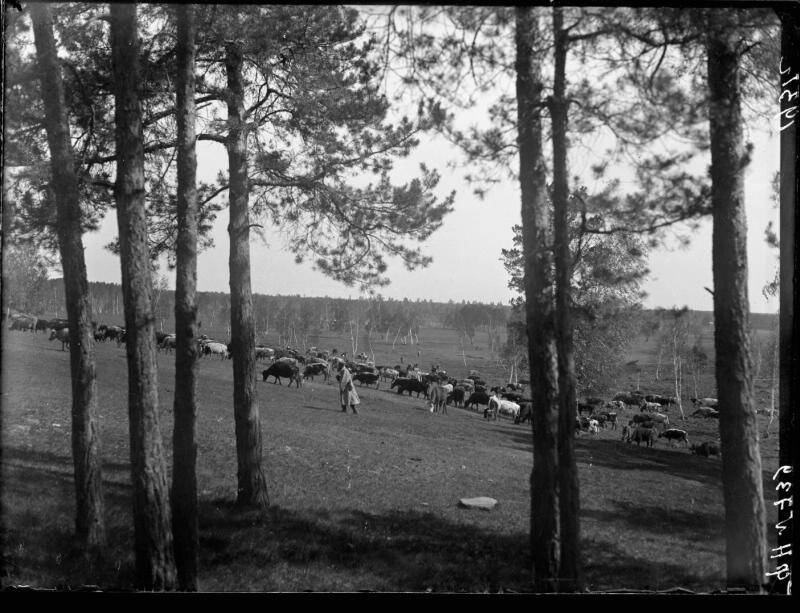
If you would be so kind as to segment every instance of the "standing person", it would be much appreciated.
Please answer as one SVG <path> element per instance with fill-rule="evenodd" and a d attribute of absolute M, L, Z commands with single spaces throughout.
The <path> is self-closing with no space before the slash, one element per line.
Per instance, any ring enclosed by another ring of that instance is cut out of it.
<path fill-rule="evenodd" d="M 340 403 L 342 408 L 342 412 L 347 412 L 348 405 L 351 408 L 354 414 L 359 414 L 355 406 L 361 403 L 354 386 L 352 376 L 349 370 L 343 362 L 339 362 L 339 374 L 336 376 L 339 381 Z"/>

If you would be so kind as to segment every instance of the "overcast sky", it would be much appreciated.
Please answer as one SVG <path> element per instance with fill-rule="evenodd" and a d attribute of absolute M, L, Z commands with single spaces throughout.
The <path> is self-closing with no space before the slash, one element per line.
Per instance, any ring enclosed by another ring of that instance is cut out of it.
<path fill-rule="evenodd" d="M 443 197 L 456 189 L 455 210 L 445 218 L 444 224 L 423 246 L 424 252 L 433 257 L 433 263 L 426 268 L 409 273 L 398 260 L 389 260 L 391 284 L 380 292 L 386 298 L 494 302 L 508 303 L 514 294 L 507 286 L 508 278 L 501 261 L 501 249 L 511 246 L 512 226 L 520 223 L 519 185 L 510 179 L 492 189 L 484 200 L 478 199 L 465 179 L 463 166 L 451 171 L 446 162 L 459 160 L 459 152 L 438 137 L 429 137 L 410 157 L 397 163 L 393 179 L 404 182 L 415 176 L 419 163 L 438 169 L 442 176 L 438 193 Z M 773 135 L 766 128 L 750 131 L 747 138 L 754 143 L 753 159 L 746 172 L 745 191 L 748 222 L 749 295 L 752 312 L 777 312 L 777 301 L 764 299 L 761 289 L 774 275 L 777 253 L 764 242 L 764 229 L 771 220 L 777 228 L 778 212 L 771 201 L 771 178 L 778 169 L 779 149 L 777 115 L 769 120 Z M 711 264 L 711 222 L 708 218 L 693 235 L 689 248 L 664 248 L 651 251 L 648 263 L 651 273 L 643 288 L 648 295 L 643 304 L 648 308 L 682 306 L 700 310 L 713 310 L 712 297 L 703 287 L 713 288 Z M 339 297 L 357 297 L 358 289 L 342 285 L 313 270 L 311 264 L 295 264 L 293 255 L 285 249 L 285 239 L 276 229 L 267 229 L 267 245 L 255 236 L 251 245 L 252 288 L 255 293 Z M 198 263 L 198 290 L 228 292 L 228 215 L 226 209 L 219 214 L 213 232 L 215 247 L 201 254 Z M 88 275 L 91 281 L 120 282 L 119 260 L 104 248 L 116 234 L 116 217 L 111 211 L 99 231 L 85 236 Z M 220 170 L 226 171 L 227 157 L 221 144 L 202 142 L 198 144 L 198 180 L 212 183 Z M 591 165 L 602 159 L 577 148 L 571 152 L 570 174 L 582 176 L 589 190 L 599 187 L 589 175 Z M 463 112 L 465 123 L 487 114 L 481 108 Z M 591 149 L 602 153 L 608 143 L 594 142 Z M 175 275 L 163 269 L 173 288 Z M 777 100 L 764 104 L 765 108 L 777 108 Z M 703 173 L 701 165 L 692 170 Z"/>

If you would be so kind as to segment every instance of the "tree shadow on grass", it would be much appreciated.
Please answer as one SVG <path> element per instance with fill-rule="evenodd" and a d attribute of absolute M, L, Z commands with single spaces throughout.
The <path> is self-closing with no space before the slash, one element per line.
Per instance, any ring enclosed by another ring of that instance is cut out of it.
<path fill-rule="evenodd" d="M 450 521 L 432 514 L 398 510 L 380 514 L 344 509 L 336 511 L 317 510 L 297 511 L 273 506 L 264 512 L 241 510 L 227 500 L 203 503 L 201 518 L 201 565 L 204 574 L 219 577 L 230 568 L 259 567 L 259 581 L 268 583 L 251 589 L 281 589 L 270 585 L 269 570 L 288 566 L 309 574 L 309 584 L 298 588 L 324 592 L 341 574 L 356 582 L 364 580 L 358 589 L 419 592 L 430 590 L 440 592 L 532 592 L 529 535 L 524 533 L 499 533 L 468 524 Z M 587 539 L 582 545 L 587 579 L 595 589 L 620 588 L 663 589 L 680 585 L 709 589 L 708 578 L 691 576 L 683 566 L 659 563 L 631 556 L 611 543 Z"/>
<path fill-rule="evenodd" d="M 109 479 L 111 468 L 105 462 L 103 482 L 107 541 L 105 548 L 87 553 L 79 551 L 74 540 L 75 492 L 71 458 L 48 452 L 5 447 L 2 452 L 4 513 L 2 519 L 2 565 L 0 576 L 4 585 L 12 585 L 21 582 L 37 587 L 50 588 L 96 584 L 109 589 L 129 589 L 133 584 L 133 536 L 131 490 L 129 483 Z M 125 468 L 126 476 L 129 471 L 127 465 L 110 465 Z"/>

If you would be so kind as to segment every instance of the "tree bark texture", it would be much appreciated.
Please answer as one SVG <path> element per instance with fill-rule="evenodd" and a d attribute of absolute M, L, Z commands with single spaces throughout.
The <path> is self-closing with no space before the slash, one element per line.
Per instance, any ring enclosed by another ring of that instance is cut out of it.
<path fill-rule="evenodd" d="M 76 500 L 75 533 L 78 545 L 84 548 L 101 545 L 105 538 L 104 509 L 99 439 L 95 357 L 91 309 L 88 296 L 88 285 L 81 225 L 82 216 L 63 85 L 58 60 L 49 4 L 30 4 L 31 18 L 33 23 L 46 128 L 51 158 L 52 180 L 51 188 L 56 202 L 59 243 L 65 288 L 66 310 L 69 324 L 71 379 L 72 385 L 71 432 Z"/>
<path fill-rule="evenodd" d="M 535 588 L 540 592 L 557 592 L 560 561 L 557 428 L 558 424 L 558 402 L 556 350 L 554 328 L 552 273 L 548 233 L 546 174 L 543 157 L 541 120 L 542 102 L 542 66 L 531 45 L 540 35 L 539 20 L 535 8 L 519 6 L 516 10 L 516 90 L 518 110 L 518 143 L 520 155 L 521 216 L 523 232 L 524 277 L 529 360 L 532 387 L 534 464 L 531 476 L 531 542 Z"/>
<path fill-rule="evenodd" d="M 567 139 L 568 111 L 566 95 L 566 76 L 567 34 L 563 29 L 563 8 L 553 6 L 553 30 L 555 39 L 554 86 L 550 109 L 552 124 L 553 165 L 554 248 L 556 287 L 556 342 L 558 353 L 558 385 L 559 413 L 558 436 L 561 551 L 559 591 L 575 591 L 580 589 L 579 540 L 579 487 L 574 447 L 575 418 L 577 405 L 573 333 L 571 311 L 571 265 L 568 207 L 569 194 L 567 168 Z"/>
<path fill-rule="evenodd" d="M 198 591 L 197 579 L 199 564 L 199 529 L 196 467 L 197 453 L 196 430 L 196 386 L 198 347 L 196 290 L 197 266 L 198 205 L 196 183 L 196 121 L 195 92 L 196 18 L 194 5 L 176 5 L 177 39 L 176 111 L 178 137 L 177 162 L 177 222 L 175 317 L 176 331 L 173 450 L 172 513 L 175 557 L 179 590 Z"/>
<path fill-rule="evenodd" d="M 242 51 L 237 43 L 227 43 L 225 61 L 228 89 L 228 112 L 229 132 L 227 144 L 229 167 L 229 228 L 230 248 L 229 265 L 230 275 L 232 356 L 234 385 L 234 409 L 237 451 L 237 476 L 238 482 L 237 503 L 241 505 L 264 507 L 269 505 L 266 480 L 262 467 L 262 438 L 256 394 L 256 380 L 255 339 L 251 289 L 249 236 L 250 223 L 248 203 L 247 134 L 245 119 Z"/>
<path fill-rule="evenodd" d="M 115 193 L 119 233 L 122 285 L 127 337 L 126 346 L 128 366 L 130 436 L 137 588 L 148 590 L 172 589 L 176 583 L 167 478 L 158 419 L 158 391 L 154 320 L 151 302 L 152 282 L 147 240 L 147 228 L 145 206 L 142 116 L 139 94 L 140 81 L 136 5 L 111 3 L 111 38 L 115 100 L 116 142 L 118 160 Z"/>
<path fill-rule="evenodd" d="M 766 523 L 756 417 L 754 407 L 748 334 L 749 320 L 746 225 L 743 188 L 745 161 L 740 100 L 739 57 L 735 32 L 724 20 L 719 20 L 709 28 L 707 45 L 710 100 L 710 133 L 713 223 L 712 254 L 715 329 L 716 377 L 720 410 L 720 425 L 725 513 L 727 580 L 729 586 L 758 590 L 765 581 Z"/>

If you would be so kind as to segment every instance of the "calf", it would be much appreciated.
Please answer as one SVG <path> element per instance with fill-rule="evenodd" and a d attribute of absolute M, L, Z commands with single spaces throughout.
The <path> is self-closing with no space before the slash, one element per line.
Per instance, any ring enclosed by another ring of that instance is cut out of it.
<path fill-rule="evenodd" d="M 658 435 L 658 438 L 663 438 L 667 439 L 669 445 L 673 445 L 681 441 L 685 442 L 687 447 L 689 447 L 688 435 L 686 431 L 674 428 L 668 429 Z"/>

